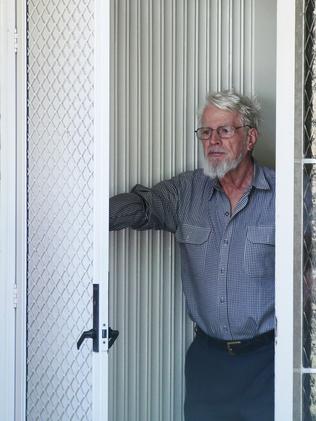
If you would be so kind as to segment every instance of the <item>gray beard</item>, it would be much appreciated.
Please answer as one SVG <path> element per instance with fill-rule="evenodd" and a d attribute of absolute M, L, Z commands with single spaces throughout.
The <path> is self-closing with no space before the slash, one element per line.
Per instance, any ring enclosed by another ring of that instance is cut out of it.
<path fill-rule="evenodd" d="M 205 175 L 210 177 L 212 179 L 217 178 L 221 179 L 223 177 L 230 171 L 236 168 L 240 163 L 243 159 L 243 155 L 241 152 L 240 155 L 235 159 L 231 160 L 227 159 L 214 165 L 215 164 L 210 163 L 204 155 L 203 159 L 203 163 L 202 167 Z"/>

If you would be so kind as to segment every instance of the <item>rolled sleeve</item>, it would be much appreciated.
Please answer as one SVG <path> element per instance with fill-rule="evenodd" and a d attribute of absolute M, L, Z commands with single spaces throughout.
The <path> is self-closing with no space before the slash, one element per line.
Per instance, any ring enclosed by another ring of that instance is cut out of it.
<path fill-rule="evenodd" d="M 176 185 L 176 179 L 164 181 L 159 183 L 153 187 L 149 188 L 139 184 L 134 187 L 130 193 L 123 193 L 110 198 L 110 230 L 118 230 L 129 227 L 139 230 L 156 229 L 161 229 L 172 232 L 175 232 L 177 228 L 177 212 L 179 196 L 178 189 Z"/>
<path fill-rule="evenodd" d="M 145 207 L 142 198 L 136 194 L 132 193 L 122 193 L 124 194 L 119 194 L 110 198 L 109 217 L 109 222 L 110 230 L 120 230 L 129 227 L 133 227 L 137 228 L 142 226 L 146 224 L 147 220 Z"/>

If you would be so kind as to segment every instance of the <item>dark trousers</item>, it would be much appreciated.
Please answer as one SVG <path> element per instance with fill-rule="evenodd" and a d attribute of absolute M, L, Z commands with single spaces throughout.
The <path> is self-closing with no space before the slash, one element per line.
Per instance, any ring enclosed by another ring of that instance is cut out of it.
<path fill-rule="evenodd" d="M 197 335 L 191 345 L 187 353 L 185 370 L 186 378 L 185 421 L 274 421 L 274 345 L 273 341 L 254 350 L 237 355 L 231 355 L 226 351 L 215 346 L 204 337 Z"/>

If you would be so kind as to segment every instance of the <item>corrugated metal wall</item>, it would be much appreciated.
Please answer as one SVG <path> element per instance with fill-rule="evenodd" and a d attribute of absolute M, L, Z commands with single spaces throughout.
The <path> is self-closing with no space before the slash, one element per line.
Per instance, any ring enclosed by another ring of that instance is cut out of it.
<path fill-rule="evenodd" d="M 136 183 L 150 185 L 198 165 L 198 147 L 194 135 L 196 110 L 207 92 L 232 87 L 247 94 L 266 89 L 267 95 L 275 90 L 261 84 L 269 75 L 257 67 L 255 18 L 259 7 L 273 14 L 276 1 L 270 0 L 262 6 L 258 0 L 114 0 L 112 4 L 112 120 L 111 165 L 111 194 L 127 191 Z M 180 421 L 183 417 L 185 351 L 192 338 L 192 325 L 186 316 L 181 286 L 179 253 L 170 234 L 157 232 L 141 233 L 126 230 L 111 234 L 110 319 L 112 326 L 120 330 L 120 336 L 110 353 L 110 421 Z M 266 51 L 258 52 L 273 63 L 273 45 L 266 45 Z M 264 24 L 266 33 L 260 35 L 261 42 L 271 31 L 271 21 Z M 272 85 L 274 73 L 270 73 Z"/>

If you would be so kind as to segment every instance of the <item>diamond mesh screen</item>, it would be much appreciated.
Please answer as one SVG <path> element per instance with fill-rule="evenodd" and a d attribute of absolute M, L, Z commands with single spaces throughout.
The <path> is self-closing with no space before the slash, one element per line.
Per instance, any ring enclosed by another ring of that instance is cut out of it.
<path fill-rule="evenodd" d="M 303 365 L 306 367 L 316 367 L 316 281 L 316 204 L 316 165 L 305 165 L 304 170 L 304 231 L 303 254 Z"/>
<path fill-rule="evenodd" d="M 84 344 L 79 353 L 76 348 L 76 342 L 82 330 L 92 327 L 92 312 L 93 184 L 93 1 L 71 0 L 36 0 L 27 2 L 28 114 L 28 220 L 27 325 L 27 419 L 31 421 L 91 420 L 91 378 L 91 342 Z"/>
<path fill-rule="evenodd" d="M 302 351 L 303 359 L 302 363 L 307 369 L 316 367 L 316 164 L 305 164 L 303 178 L 303 212 L 304 216 L 303 259 L 303 347 Z M 304 89 L 304 131 L 303 154 L 304 158 L 316 158 L 316 98 L 315 94 L 316 82 L 316 51 L 315 0 L 305 0 L 305 23 L 304 68 L 305 72 Z M 307 421 L 316 420 L 316 388 L 315 375 L 311 374 L 303 374 L 302 381 L 302 397 L 303 403 L 302 420 Z"/>
<path fill-rule="evenodd" d="M 312 158 L 316 157 L 316 117 L 315 119 L 316 111 L 316 98 L 314 94 L 316 86 L 316 64 L 315 59 L 316 55 L 315 18 L 315 0 L 305 0 L 305 45 L 304 64 L 305 74 L 304 105 L 305 109 L 304 118 L 304 158 Z"/>
<path fill-rule="evenodd" d="M 316 376 L 313 374 L 304 374 L 302 383 L 303 387 L 303 398 L 302 417 L 302 421 L 312 421 L 316 420 Z"/>

